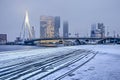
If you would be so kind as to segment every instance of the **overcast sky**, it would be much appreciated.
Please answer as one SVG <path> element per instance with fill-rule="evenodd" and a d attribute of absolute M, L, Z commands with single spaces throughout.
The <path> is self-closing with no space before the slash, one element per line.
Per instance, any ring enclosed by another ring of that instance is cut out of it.
<path fill-rule="evenodd" d="M 40 35 L 39 33 L 40 29 L 40 17 L 41 15 L 56 16 L 60 16 L 61 18 L 61 28 L 60 32 L 62 36 L 62 22 L 67 20 L 69 23 L 69 30 L 71 33 L 72 34 L 79 33 L 81 37 L 82 36 L 87 36 L 88 33 L 90 35 L 91 24 L 97 23 L 99 22 L 103 22 L 106 27 L 106 32 L 109 31 L 111 36 L 112 34 L 113 36 L 113 31 L 114 31 L 119 34 L 120 34 L 120 0 L 0 0 L 0 34 L 4 33 L 7 34 L 8 34 L 8 39 L 9 41 L 13 40 L 18 36 L 20 35 L 20 29 L 21 29 L 25 14 L 25 12 L 27 9 L 29 13 L 29 17 L 31 26 L 35 26 L 36 35 L 37 39 Z"/>

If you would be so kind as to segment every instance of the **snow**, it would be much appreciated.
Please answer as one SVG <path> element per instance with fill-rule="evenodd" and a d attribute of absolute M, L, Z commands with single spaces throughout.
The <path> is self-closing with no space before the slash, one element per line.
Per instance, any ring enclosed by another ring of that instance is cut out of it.
<path fill-rule="evenodd" d="M 13 59 L 25 57 L 37 55 L 45 56 L 48 55 L 57 55 L 58 51 L 60 53 L 70 51 L 76 50 L 74 49 L 59 48 L 50 48 L 48 49 L 32 49 L 27 51 L 25 50 L 15 51 L 1 52 L 0 53 L 0 58 L 1 56 L 0 61 L 4 60 L 8 60 Z M 57 54 L 55 54 L 55 53 L 56 53 Z"/>
<path fill-rule="evenodd" d="M 0 52 L 0 68 L 3 67 L 16 64 L 27 61 L 28 60 L 32 60 L 40 58 L 42 59 L 46 59 L 60 55 L 68 53 L 77 50 L 75 49 L 65 48 L 61 48 L 57 47 L 59 48 L 55 48 L 41 49 L 33 49 L 26 51 L 28 50 L 23 50 L 17 51 L 19 50 L 13 51 Z"/>
<path fill-rule="evenodd" d="M 104 53 L 112 53 L 116 54 L 120 53 L 120 45 L 83 45 L 79 46 L 72 47 L 74 46 L 72 46 L 68 48 L 77 49 L 84 49 L 89 50 L 98 51 Z"/>
<path fill-rule="evenodd" d="M 79 63 L 79 65 L 81 65 L 86 62 L 87 60 L 89 60 L 89 58 L 92 58 L 93 57 L 93 54 L 86 55 L 88 56 L 83 58 L 84 58 L 66 67 L 63 68 L 64 68 L 52 74 L 47 76 L 47 77 L 43 78 L 43 80 L 56 80 L 56 78 L 58 78 L 58 76 L 64 75 L 63 74 L 67 73 L 69 70 L 71 70 L 77 67 Z M 59 66 L 58 66 L 58 68 L 66 65 L 66 64 L 69 63 L 69 62 L 65 63 Z M 84 55 L 83 56 L 78 56 L 82 58 Z M 72 60 L 73 63 L 75 60 Z M 31 80 L 33 80 L 32 78 Z M 88 58 L 88 57 L 90 57 Z M 63 73 L 63 72 L 65 72 Z M 77 59 L 77 58 L 76 58 Z M 80 58 L 79 59 L 80 59 Z M 70 62 L 71 62 L 71 61 Z M 59 79 L 58 80 L 59 80 Z"/>
<path fill-rule="evenodd" d="M 91 61 L 87 63 L 76 71 L 72 73 L 74 75 L 70 76 L 67 76 L 63 79 L 61 80 L 120 80 L 120 66 L 119 68 L 120 64 L 120 45 L 82 45 L 78 46 L 73 46 L 63 47 L 43 49 L 33 49 L 26 51 L 28 50 L 12 51 L 4 52 L 0 52 L 0 66 L 2 66 L 4 62 L 8 62 L 10 63 L 6 63 L 6 65 L 15 64 L 16 61 L 14 61 L 12 60 L 18 60 L 19 63 L 19 59 L 23 59 L 23 61 L 29 58 L 33 58 L 31 57 L 37 58 L 38 56 L 42 58 L 45 58 L 53 56 L 61 55 L 61 53 L 64 54 L 71 52 L 78 49 L 90 50 L 93 51 L 98 52 L 98 53 Z M 13 61 L 13 62 L 9 62 L 11 61 L 10 60 Z M 69 70 L 69 67 L 68 68 Z"/>
<path fill-rule="evenodd" d="M 61 80 L 120 80 L 120 66 L 119 68 L 120 64 L 120 45 L 96 45 L 98 46 L 93 45 L 91 46 L 85 46 L 81 47 L 83 46 L 80 47 L 84 49 L 86 48 L 87 49 L 91 49 L 95 51 L 99 51 L 99 52 L 94 59 L 93 59 L 88 63 L 84 65 L 84 66 L 77 70 L 78 71 L 73 72 L 74 75 L 72 76 L 68 76 Z"/>
<path fill-rule="evenodd" d="M 27 50 L 23 50 L 17 51 L 19 50 L 13 51 L 0 52 L 0 58 L 1 56 L 0 61 L 5 60 L 19 58 L 29 56 L 37 55 L 41 54 L 43 55 L 41 56 L 46 55 L 44 56 L 49 55 L 56 53 L 60 52 L 58 53 L 64 53 L 66 51 L 72 51 L 78 49 L 83 49 L 97 51 L 105 53 L 106 52 L 107 53 L 111 53 L 118 54 L 120 51 L 120 45 L 84 45 L 80 46 L 76 46 L 64 47 L 55 48 L 51 48 L 45 49 L 47 48 L 43 49 L 35 49 Z"/>

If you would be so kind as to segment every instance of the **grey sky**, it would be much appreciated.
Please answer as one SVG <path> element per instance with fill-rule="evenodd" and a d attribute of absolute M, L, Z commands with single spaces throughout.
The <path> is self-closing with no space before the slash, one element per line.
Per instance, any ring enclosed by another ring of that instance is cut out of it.
<path fill-rule="evenodd" d="M 116 33 L 120 34 L 120 0 L 0 0 L 0 33 L 4 33 L 8 34 L 8 40 L 14 40 L 15 38 L 15 37 L 19 36 L 21 27 L 22 25 L 25 14 L 25 10 L 27 9 L 29 13 L 29 17 L 31 26 L 35 26 L 36 34 L 37 39 L 39 36 L 40 18 L 41 15 L 56 16 L 60 16 L 61 18 L 61 23 L 65 20 L 68 20 L 69 24 L 69 28 L 71 33 L 73 34 L 78 33 L 81 35 L 79 36 L 86 36 L 88 32 L 88 34 L 90 34 L 91 24 L 97 23 L 99 22 L 103 22 L 107 28 L 105 29 L 108 31 L 113 35 L 113 31 L 116 31 Z M 60 32 L 62 35 L 62 28 L 61 29 Z M 62 27 L 62 23 L 61 24 L 61 26 Z"/>

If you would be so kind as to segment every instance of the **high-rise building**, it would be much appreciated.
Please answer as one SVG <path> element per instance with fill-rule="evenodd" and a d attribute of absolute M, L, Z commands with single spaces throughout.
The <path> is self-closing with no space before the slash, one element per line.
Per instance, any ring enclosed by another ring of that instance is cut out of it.
<path fill-rule="evenodd" d="M 105 36 L 105 25 L 104 27 L 103 23 L 98 23 L 97 25 L 95 24 L 91 25 L 91 37 L 102 38 L 106 37 Z"/>
<path fill-rule="evenodd" d="M 40 19 L 40 38 L 50 38 L 54 37 L 54 17 L 50 16 L 41 16 Z"/>
<path fill-rule="evenodd" d="M 91 37 L 96 37 L 96 24 L 92 24 L 91 27 Z"/>
<path fill-rule="evenodd" d="M 7 34 L 0 34 L 0 44 L 3 44 L 7 42 Z"/>
<path fill-rule="evenodd" d="M 55 34 L 54 32 L 55 37 L 59 37 L 59 33 L 60 23 L 60 17 L 58 16 L 55 17 L 55 23 L 54 30 Z"/>
<path fill-rule="evenodd" d="M 105 36 L 105 27 L 103 23 L 98 23 L 98 29 L 100 30 L 101 38 L 104 38 Z"/>
<path fill-rule="evenodd" d="M 35 38 L 35 30 L 33 25 L 32 27 L 32 34 L 34 40 Z"/>
<path fill-rule="evenodd" d="M 40 19 L 40 38 L 45 38 L 46 36 L 46 32 L 47 24 L 47 20 L 45 16 L 41 16 Z"/>
<path fill-rule="evenodd" d="M 63 37 L 66 38 L 67 38 L 69 34 L 68 27 L 69 26 L 67 21 L 66 20 L 63 24 Z"/>
<path fill-rule="evenodd" d="M 41 16 L 40 19 L 40 38 L 50 38 L 59 37 L 59 33 L 60 23 L 60 17 L 46 16 Z"/>

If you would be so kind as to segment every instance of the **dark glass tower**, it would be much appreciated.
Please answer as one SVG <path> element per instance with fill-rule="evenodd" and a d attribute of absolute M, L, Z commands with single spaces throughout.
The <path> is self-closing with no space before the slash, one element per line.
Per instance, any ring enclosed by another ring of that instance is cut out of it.
<path fill-rule="evenodd" d="M 68 30 L 68 26 L 69 26 L 67 21 L 66 20 L 63 24 L 63 36 L 64 38 L 68 38 L 68 34 L 69 34 Z"/>
<path fill-rule="evenodd" d="M 56 38 L 59 37 L 59 33 L 60 23 L 60 17 L 58 16 L 55 17 L 55 22 L 54 31 L 54 35 Z"/>

